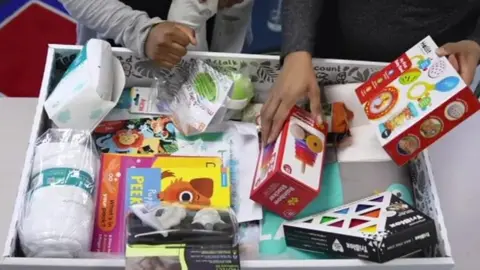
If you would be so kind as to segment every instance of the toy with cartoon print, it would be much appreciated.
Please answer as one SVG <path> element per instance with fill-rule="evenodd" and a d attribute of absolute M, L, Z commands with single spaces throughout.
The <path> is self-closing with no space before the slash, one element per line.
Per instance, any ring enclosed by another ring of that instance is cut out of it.
<path fill-rule="evenodd" d="M 314 252 L 323 252 L 348 257 L 355 257 L 381 263 L 422 251 L 437 243 L 436 230 L 434 221 L 430 218 L 392 193 L 387 191 L 358 201 L 335 208 L 325 212 L 283 224 L 287 246 Z"/>
<path fill-rule="evenodd" d="M 199 210 L 192 210 L 196 207 L 188 208 L 180 204 L 169 204 L 163 203 L 156 205 L 137 204 L 130 206 L 131 213 L 127 215 L 127 221 L 128 245 L 151 245 L 181 243 L 187 244 L 196 243 L 202 243 L 233 244 L 237 242 L 236 235 L 238 231 L 238 226 L 233 211 L 228 209 L 206 208 L 197 207 Z"/>
<path fill-rule="evenodd" d="M 261 150 L 253 183 L 250 198 L 264 207 L 286 219 L 292 219 L 319 194 L 325 153 L 324 148 L 328 127 L 326 123 L 319 125 L 309 112 L 295 106 L 292 110 L 277 140 L 268 145 Z"/>
<path fill-rule="evenodd" d="M 403 165 L 415 156 L 415 153 L 422 151 L 480 109 L 480 104 L 478 100 L 446 57 L 439 57 L 435 52 L 438 47 L 429 35 L 419 42 L 366 81 L 355 90 L 358 99 L 365 109 L 366 116 L 375 127 L 381 145 L 397 165 Z M 392 106 L 393 93 L 398 93 L 398 106 Z M 421 128 L 424 121 L 433 118 L 438 119 L 432 127 L 432 120 Z M 456 112 L 451 106 L 459 109 L 456 117 L 450 117 L 450 111 Z M 388 95 L 384 95 L 386 89 L 392 90 Z M 415 108 L 416 116 L 412 116 Z M 398 114 L 399 110 L 403 111 Z"/>
<path fill-rule="evenodd" d="M 152 117 L 118 121 L 107 121 L 103 122 L 97 127 L 93 133 L 97 147 L 101 152 L 108 153 L 133 154 L 170 154 L 178 151 L 178 147 L 176 143 L 176 130 L 170 117 Z"/>
<path fill-rule="evenodd" d="M 382 138 L 387 138 L 392 134 L 393 130 L 400 126 L 401 126 L 411 119 L 418 116 L 418 114 L 414 104 L 412 103 L 408 103 L 406 107 L 401 111 L 397 114 L 393 116 L 385 122 L 380 124 L 379 127 Z"/>

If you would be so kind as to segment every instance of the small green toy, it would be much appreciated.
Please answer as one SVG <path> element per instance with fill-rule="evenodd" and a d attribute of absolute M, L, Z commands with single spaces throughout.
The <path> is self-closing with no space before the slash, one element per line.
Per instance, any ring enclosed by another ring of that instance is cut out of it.
<path fill-rule="evenodd" d="M 249 76 L 238 73 L 231 73 L 230 76 L 233 79 L 234 83 L 234 87 L 231 95 L 231 99 L 234 100 L 247 100 L 248 102 L 253 98 L 254 94 L 254 87 L 252 82 L 251 81 Z"/>

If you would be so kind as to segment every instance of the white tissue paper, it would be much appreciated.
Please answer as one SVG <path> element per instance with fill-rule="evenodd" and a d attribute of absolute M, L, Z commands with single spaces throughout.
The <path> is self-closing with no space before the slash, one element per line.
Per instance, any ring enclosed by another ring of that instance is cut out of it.
<path fill-rule="evenodd" d="M 65 129 L 50 129 L 37 140 L 32 169 L 30 186 L 24 208 L 23 217 L 19 225 L 19 235 L 22 249 L 27 257 L 73 258 L 86 256 L 90 250 L 95 212 L 95 189 L 98 176 L 99 158 L 89 132 L 85 131 L 76 131 Z"/>
<path fill-rule="evenodd" d="M 168 21 L 172 21 L 184 24 L 194 30 L 197 41 L 196 45 L 190 44 L 187 49 L 195 51 L 208 51 L 208 46 L 206 34 L 206 21 L 216 14 L 218 5 L 218 0 L 210 0 L 203 3 L 197 0 L 173 0 L 168 15 Z"/>
<path fill-rule="evenodd" d="M 120 61 L 114 56 L 110 44 L 105 41 L 97 39 L 90 39 L 82 49 L 67 70 L 58 84 L 45 102 L 44 107 L 49 117 L 57 127 L 92 131 L 115 106 L 119 100 L 124 87 L 126 78 Z"/>

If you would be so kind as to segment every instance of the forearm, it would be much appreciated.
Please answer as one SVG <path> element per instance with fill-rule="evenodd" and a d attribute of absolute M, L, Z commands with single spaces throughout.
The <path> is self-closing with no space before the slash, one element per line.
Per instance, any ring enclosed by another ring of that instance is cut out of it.
<path fill-rule="evenodd" d="M 102 37 L 112 39 L 117 43 L 130 49 L 139 56 L 145 57 L 144 47 L 145 41 L 152 26 L 162 21 L 158 18 L 149 18 L 145 12 L 137 11 L 117 0 L 104 0 L 100 1 L 96 0 L 59 0 L 74 19 L 79 23 L 99 33 Z"/>
<path fill-rule="evenodd" d="M 291 52 L 301 51 L 305 51 L 312 54 L 315 46 L 316 29 L 318 20 L 323 6 L 323 0 L 284 0 L 282 4 L 282 42 L 281 55 L 282 59 Z"/>

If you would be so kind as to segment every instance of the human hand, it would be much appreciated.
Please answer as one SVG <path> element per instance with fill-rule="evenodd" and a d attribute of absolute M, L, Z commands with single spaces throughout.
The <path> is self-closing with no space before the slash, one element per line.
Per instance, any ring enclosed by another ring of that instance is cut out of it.
<path fill-rule="evenodd" d="M 241 3 L 244 1 L 242 0 L 219 0 L 218 3 L 218 9 L 220 10 L 225 8 L 229 8 L 236 4 Z M 208 1 L 209 0 L 199 0 L 200 3 L 204 3 Z"/>
<path fill-rule="evenodd" d="M 287 55 L 281 72 L 279 76 L 276 80 L 269 94 L 269 96 L 260 113 L 261 125 L 262 141 L 264 145 L 273 142 L 278 136 L 291 109 L 298 101 L 306 96 L 310 99 L 310 109 L 318 124 L 322 124 L 322 113 L 320 95 L 320 91 L 313 68 L 311 55 L 306 52 L 295 52 Z"/>
<path fill-rule="evenodd" d="M 152 27 L 150 31 L 145 44 L 145 51 L 148 58 L 154 61 L 163 67 L 170 69 L 180 62 L 182 57 L 188 52 L 186 48 L 190 43 L 196 46 L 196 39 L 194 30 L 182 24 L 170 22 L 162 22 Z"/>
<path fill-rule="evenodd" d="M 480 46 L 477 42 L 470 40 L 464 40 L 459 42 L 453 43 L 448 43 L 437 49 L 437 54 L 440 56 L 447 56 L 449 61 L 453 66 L 459 73 L 467 85 L 471 84 L 473 80 L 477 66 L 480 60 Z"/>

